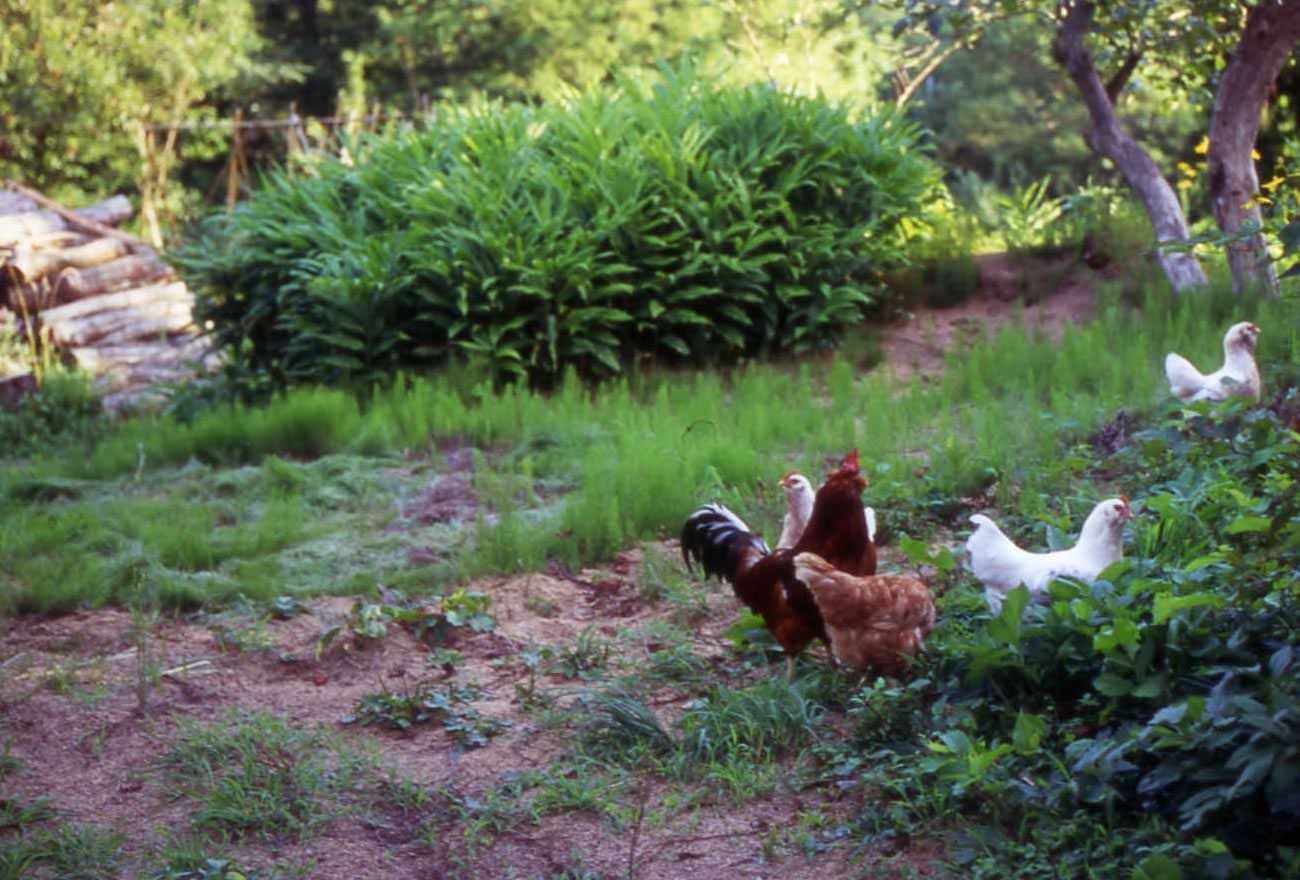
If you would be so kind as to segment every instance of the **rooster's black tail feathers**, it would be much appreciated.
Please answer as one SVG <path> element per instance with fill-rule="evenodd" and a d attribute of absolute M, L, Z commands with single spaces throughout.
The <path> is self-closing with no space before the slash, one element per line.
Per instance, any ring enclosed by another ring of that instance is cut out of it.
<path fill-rule="evenodd" d="M 707 504 L 696 510 L 686 521 L 681 534 L 682 555 L 689 570 L 693 561 L 698 563 L 706 574 L 729 580 L 733 578 L 737 564 L 746 550 L 753 549 L 764 555 L 771 554 L 770 549 L 764 540 L 752 532 L 742 520 L 721 504 Z"/>

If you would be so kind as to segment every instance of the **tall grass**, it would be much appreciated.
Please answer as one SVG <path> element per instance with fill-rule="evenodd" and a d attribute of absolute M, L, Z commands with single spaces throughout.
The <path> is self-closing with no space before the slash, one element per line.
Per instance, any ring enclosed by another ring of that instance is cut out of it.
<path fill-rule="evenodd" d="M 375 391 L 365 407 L 344 391 L 295 389 L 263 408 L 233 406 L 209 412 L 187 425 L 166 418 L 128 423 L 82 460 L 46 460 L 35 465 L 38 476 L 104 479 L 195 459 L 219 463 L 257 461 L 273 454 L 304 458 L 339 452 L 365 453 L 435 449 L 436 440 L 455 437 L 493 452 L 489 468 L 569 490 L 549 506 L 512 490 L 499 491 L 473 531 L 473 540 L 456 564 L 459 575 L 538 569 L 548 557 L 575 564 L 605 559 L 634 541 L 674 535 L 693 506 L 713 498 L 738 507 L 759 529 L 776 529 L 772 482 L 790 466 L 816 476 L 849 448 L 860 447 L 872 484 L 867 498 L 886 512 L 922 498 L 951 498 L 983 490 L 1007 504 L 1023 496 L 1040 505 L 1044 490 L 1083 502 L 1092 490 L 1079 485 L 1064 450 L 1119 412 L 1148 410 L 1168 397 L 1161 365 L 1164 352 L 1177 349 L 1203 365 L 1219 362 L 1223 330 L 1235 320 L 1250 318 L 1265 328 L 1260 342 L 1266 382 L 1300 364 L 1300 331 L 1294 303 L 1215 295 L 1174 298 L 1155 285 L 1127 304 L 1118 288 L 1105 290 L 1094 322 L 1067 328 L 1059 343 L 1015 324 L 950 355 L 940 379 L 900 387 L 888 369 L 860 375 L 843 359 L 805 363 L 791 370 L 759 365 L 724 373 L 640 373 L 593 389 L 571 375 L 551 394 L 511 386 L 498 393 L 486 382 L 466 390 L 447 378 L 407 378 Z M 220 569 L 220 559 L 257 561 L 302 529 L 302 511 L 287 501 L 263 529 L 256 522 L 216 529 L 212 511 L 124 510 L 112 534 L 70 502 L 57 515 L 26 511 L 0 521 L 0 556 L 57 568 L 58 556 L 37 551 L 65 542 L 140 540 L 178 572 Z M 65 572 L 68 591 L 102 595 L 130 572 Z M 166 538 L 134 533 L 161 519 L 185 534 Z M 280 461 L 269 471 L 292 483 L 292 464 Z M 10 473 L 10 496 L 23 482 Z"/>

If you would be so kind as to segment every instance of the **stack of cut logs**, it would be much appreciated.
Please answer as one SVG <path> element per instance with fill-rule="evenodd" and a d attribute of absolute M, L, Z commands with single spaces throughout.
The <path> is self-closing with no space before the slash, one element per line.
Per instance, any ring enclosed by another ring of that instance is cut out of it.
<path fill-rule="evenodd" d="M 137 403 L 158 383 L 182 381 L 193 372 L 189 364 L 204 357 L 206 348 L 192 322 L 193 295 L 147 244 L 113 227 L 131 216 L 129 200 L 121 194 L 77 211 L 69 211 L 41 194 L 10 182 L 0 193 L 0 303 L 9 309 L 3 320 L 16 325 L 24 337 L 32 330 L 97 377 L 107 407 L 112 409 Z"/>

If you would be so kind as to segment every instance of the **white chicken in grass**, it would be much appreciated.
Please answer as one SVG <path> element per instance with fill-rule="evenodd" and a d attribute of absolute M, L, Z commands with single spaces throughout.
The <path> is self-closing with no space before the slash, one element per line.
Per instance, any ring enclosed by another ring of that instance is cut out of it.
<path fill-rule="evenodd" d="M 1224 364 L 1219 370 L 1208 375 L 1200 373 L 1188 360 L 1173 352 L 1167 353 L 1165 361 L 1165 372 L 1173 395 L 1187 403 L 1204 400 L 1220 401 L 1236 396 L 1258 400 L 1261 393 L 1261 381 L 1254 355 L 1259 327 L 1252 322 L 1241 322 L 1230 327 L 1223 340 Z"/>
<path fill-rule="evenodd" d="M 797 544 L 812 514 L 815 492 L 807 478 L 795 471 L 790 471 L 781 480 L 780 485 L 786 495 L 788 511 L 783 518 L 783 527 L 776 549 L 790 548 Z M 874 544 L 876 529 L 876 515 L 872 508 L 864 505 L 864 512 L 866 519 L 868 536 Z"/>
<path fill-rule="evenodd" d="M 985 596 L 993 615 L 999 615 L 1005 596 L 1022 583 L 1033 597 L 1044 594 L 1051 582 L 1065 575 L 1091 583 L 1104 568 L 1123 557 L 1123 527 L 1133 516 L 1127 498 L 1122 496 L 1098 502 L 1085 521 L 1077 542 L 1071 549 L 1044 553 L 1031 553 L 1013 543 L 990 518 L 983 515 L 972 515 L 969 520 L 977 527 L 966 542 L 974 574 L 985 586 Z"/>

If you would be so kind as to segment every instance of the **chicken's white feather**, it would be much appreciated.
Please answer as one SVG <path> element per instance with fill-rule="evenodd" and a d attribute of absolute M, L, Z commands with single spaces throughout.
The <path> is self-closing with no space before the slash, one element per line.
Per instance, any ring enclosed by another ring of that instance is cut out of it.
<path fill-rule="evenodd" d="M 976 527 L 966 542 L 973 572 L 985 587 L 985 597 L 993 614 L 998 614 L 1007 594 L 1023 583 L 1034 598 L 1042 597 L 1053 580 L 1067 576 L 1090 582 L 1105 568 L 1122 557 L 1122 524 L 1132 517 L 1126 498 L 1111 498 L 1097 504 L 1086 519 L 1077 542 L 1069 549 L 1044 553 L 1031 553 L 1012 542 L 989 517 L 978 514 L 969 518 Z"/>
<path fill-rule="evenodd" d="M 1172 395 L 1187 403 L 1205 400 L 1218 401 L 1237 396 L 1258 400 L 1261 394 L 1261 381 L 1254 354 L 1259 328 L 1251 322 L 1241 322 L 1230 327 L 1223 340 L 1224 362 L 1220 369 L 1210 374 L 1203 374 L 1185 358 L 1174 352 L 1167 353 L 1165 361 L 1165 371 Z"/>

